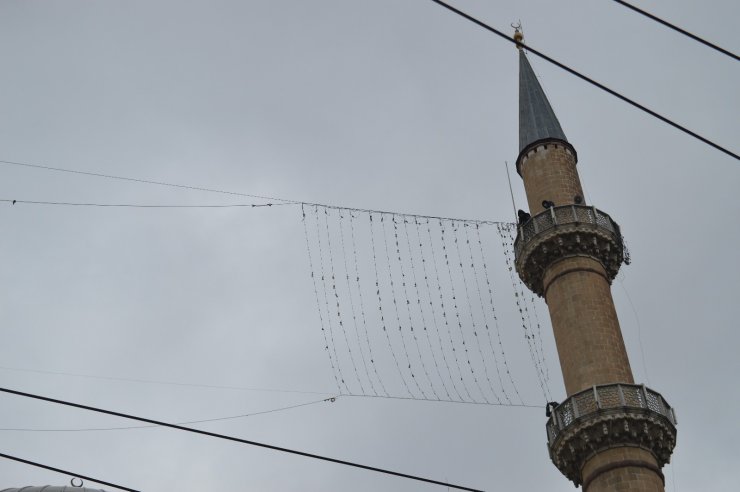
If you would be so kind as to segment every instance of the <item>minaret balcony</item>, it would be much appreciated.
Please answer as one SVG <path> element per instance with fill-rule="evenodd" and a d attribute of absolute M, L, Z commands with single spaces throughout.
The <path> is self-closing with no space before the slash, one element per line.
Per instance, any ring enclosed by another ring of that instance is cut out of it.
<path fill-rule="evenodd" d="M 608 384 L 596 386 L 572 395 L 552 410 L 546 427 L 550 457 L 559 470 L 577 486 L 581 485 L 581 470 L 586 461 L 601 451 L 614 447 L 639 447 L 652 453 L 661 469 L 669 460 L 676 443 L 676 428 L 677 422 L 675 412 L 660 394 L 642 385 L 626 384 Z"/>
<path fill-rule="evenodd" d="M 540 296 L 544 295 L 543 277 L 547 268 L 553 263 L 564 258 L 574 256 L 590 256 L 602 264 L 610 281 L 615 278 L 622 263 L 629 261 L 619 226 L 608 214 L 593 207 L 582 205 L 554 206 L 532 217 L 526 222 L 520 224 L 514 246 L 516 268 L 522 281 L 534 292 Z"/>

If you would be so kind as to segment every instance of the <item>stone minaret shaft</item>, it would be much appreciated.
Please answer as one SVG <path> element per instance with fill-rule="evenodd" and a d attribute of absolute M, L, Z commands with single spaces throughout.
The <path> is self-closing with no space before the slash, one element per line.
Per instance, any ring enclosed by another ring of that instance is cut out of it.
<path fill-rule="evenodd" d="M 520 87 L 519 114 L 520 152 L 515 166 L 523 179 L 531 215 L 521 212 L 515 248 L 517 270 L 524 283 L 533 291 L 544 298 L 548 305 L 568 399 L 558 405 L 549 405 L 548 444 L 553 462 L 572 481 L 590 492 L 623 491 L 664 491 L 661 466 L 668 462 L 676 440 L 676 415 L 660 394 L 634 382 L 609 285 L 626 259 L 620 228 L 609 215 L 585 203 L 576 165 L 577 153 L 568 141 L 522 49 L 520 49 Z M 518 32 L 514 39 L 522 40 Z"/>

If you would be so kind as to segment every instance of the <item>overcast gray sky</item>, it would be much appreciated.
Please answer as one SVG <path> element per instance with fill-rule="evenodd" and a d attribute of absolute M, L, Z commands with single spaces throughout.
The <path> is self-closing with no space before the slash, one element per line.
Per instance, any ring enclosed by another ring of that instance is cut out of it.
<path fill-rule="evenodd" d="M 514 47 L 426 0 L 56 1 L 1 1 L 0 12 L 0 159 L 354 207 L 505 221 L 513 218 L 503 162 L 517 159 L 517 57 Z M 312 291 L 300 214 L 297 208 L 145 210 L 46 207 L 0 204 L 0 276 L 4 286 L 0 312 L 0 365 L 5 367 L 194 383 L 335 392 Z M 535 58 L 530 58 L 569 139 L 577 150 L 588 201 L 611 214 L 621 225 L 633 258 L 612 288 L 636 379 L 661 392 L 677 410 L 680 431 L 673 464 L 666 468 L 667 490 L 735 491 L 738 481 L 738 333 L 740 278 L 737 258 L 740 169 L 739 163 Z M 488 490 L 573 490 L 547 458 L 544 410 L 439 403 L 340 398 L 337 402 L 202 426 L 210 430 Z M 454 4 L 504 30 L 520 19 L 529 44 L 737 152 L 740 64 L 606 0 L 458 1 Z M 0 432 L 1 451 L 144 490 L 434 490 L 438 487 L 163 429 L 86 433 Z M 193 420 L 258 411 L 315 400 L 321 395 L 236 391 L 116 382 L 0 369 L 1 385 L 170 421 Z M 190 204 L 250 202 L 243 198 L 0 165 L 0 199 Z M 735 52 L 740 50 L 737 2 L 641 1 L 639 5 Z M 127 422 L 1 395 L 0 427 L 116 426 Z M 517 380 L 530 402 L 543 403 L 519 323 L 502 325 Z M 68 483 L 68 477 L 2 460 L 0 487 Z M 544 346 L 556 399 L 565 397 L 549 322 L 545 322 Z M 525 203 L 521 180 L 512 175 L 516 202 Z M 502 298 L 498 309 L 512 311 L 514 302 Z M 503 275 L 493 278 L 504 289 L 508 279 Z M 539 301 L 540 318 L 546 321 L 546 306 Z"/>

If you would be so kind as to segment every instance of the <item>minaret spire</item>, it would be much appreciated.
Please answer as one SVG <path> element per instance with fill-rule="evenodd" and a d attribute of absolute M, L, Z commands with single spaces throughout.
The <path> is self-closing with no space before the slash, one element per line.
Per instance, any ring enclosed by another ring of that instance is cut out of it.
<path fill-rule="evenodd" d="M 523 49 L 519 47 L 520 70 L 519 75 L 519 148 L 520 152 L 530 145 L 543 141 L 558 140 L 567 143 L 567 139 L 557 118 L 531 66 Z"/>
<path fill-rule="evenodd" d="M 514 36 L 520 56 L 519 149 L 516 168 L 523 180 L 531 215 L 522 212 L 514 247 L 516 271 L 526 286 L 547 301 L 567 397 L 563 402 L 549 402 L 547 430 L 550 457 L 561 472 L 586 492 L 664 492 L 662 469 L 669 460 L 676 442 L 676 419 L 673 410 L 659 393 L 635 383 L 609 286 L 625 260 L 625 249 L 619 225 L 606 213 L 585 203 L 576 165 L 576 150 L 567 140 L 554 112 L 526 57 L 521 33 L 517 27 Z"/>

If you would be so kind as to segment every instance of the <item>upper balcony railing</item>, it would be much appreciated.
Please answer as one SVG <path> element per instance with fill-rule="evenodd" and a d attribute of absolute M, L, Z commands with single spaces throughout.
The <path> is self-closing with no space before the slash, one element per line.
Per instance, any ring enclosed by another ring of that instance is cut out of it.
<path fill-rule="evenodd" d="M 532 217 L 526 222 L 518 226 L 518 233 L 514 244 L 515 256 L 519 256 L 525 244 L 539 234 L 560 225 L 573 224 L 590 224 L 606 230 L 616 235 L 621 243 L 622 239 L 618 224 L 612 220 L 608 214 L 593 207 L 573 204 L 569 205 L 552 207 Z"/>
<path fill-rule="evenodd" d="M 610 384 L 596 386 L 573 395 L 554 409 L 547 424 L 548 444 L 552 445 L 562 431 L 571 425 L 584 418 L 614 409 L 628 411 L 634 409 L 651 411 L 663 416 L 674 426 L 677 424 L 675 413 L 660 394 L 642 385 L 626 384 Z"/>

